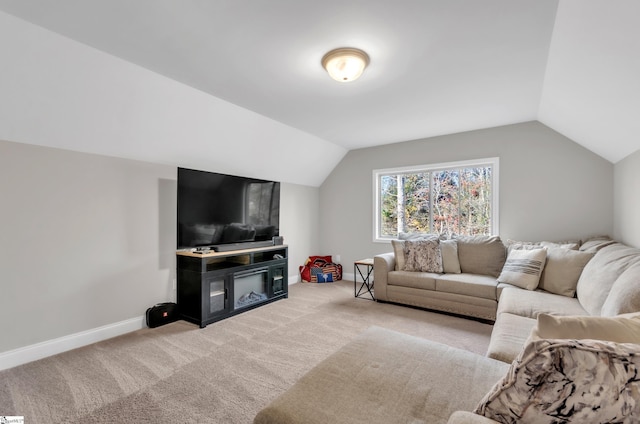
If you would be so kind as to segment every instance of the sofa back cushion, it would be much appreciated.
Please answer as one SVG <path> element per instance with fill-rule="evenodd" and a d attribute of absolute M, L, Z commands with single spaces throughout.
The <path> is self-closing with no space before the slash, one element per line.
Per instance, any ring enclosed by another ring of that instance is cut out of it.
<path fill-rule="evenodd" d="M 587 251 L 596 252 L 605 247 L 616 243 L 616 241 L 612 239 L 608 236 L 596 236 L 588 239 L 580 245 L 579 250 L 583 251 Z"/>
<path fill-rule="evenodd" d="M 640 263 L 635 263 L 625 270 L 616 280 L 613 284 L 609 293 L 602 307 L 601 312 L 601 316 L 615 316 L 621 314 L 631 313 L 640 311 Z"/>
<path fill-rule="evenodd" d="M 541 276 L 538 288 L 548 292 L 569 297 L 574 297 L 577 283 L 586 265 L 593 257 L 595 253 L 592 252 L 573 250 L 565 248 L 552 247 L 547 249 L 547 256 L 545 266 Z"/>
<path fill-rule="evenodd" d="M 460 236 L 456 238 L 458 249 L 458 255 L 461 271 L 464 273 L 468 273 L 493 276 L 497 278 L 500 274 L 506 260 L 506 248 L 499 236 Z"/>
<path fill-rule="evenodd" d="M 599 249 L 595 255 L 586 265 L 578 281 L 576 289 L 577 297 L 580 303 L 590 315 L 600 315 L 604 304 L 614 283 L 622 273 L 632 265 L 636 263 L 640 263 L 640 250 L 635 248 L 630 247 L 618 242 L 616 242 Z"/>

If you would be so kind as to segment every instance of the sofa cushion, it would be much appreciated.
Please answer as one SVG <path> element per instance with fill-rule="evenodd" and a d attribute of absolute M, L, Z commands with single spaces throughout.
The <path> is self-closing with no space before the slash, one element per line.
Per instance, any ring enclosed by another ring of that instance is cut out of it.
<path fill-rule="evenodd" d="M 439 239 L 442 237 L 438 234 L 434 233 L 415 233 L 399 232 L 398 237 L 399 240 L 408 240 L 431 239 Z"/>
<path fill-rule="evenodd" d="M 515 288 L 517 287 L 510 284 L 502 283 L 498 283 L 497 286 L 497 299 L 501 299 L 500 298 L 502 291 L 503 290 L 506 288 Z"/>
<path fill-rule="evenodd" d="M 596 236 L 588 239 L 581 245 L 580 244 L 579 250 L 584 251 L 590 251 L 595 253 L 603 248 L 612 244 L 616 243 L 616 241 L 612 239 L 608 236 Z"/>
<path fill-rule="evenodd" d="M 626 314 L 614 317 L 572 316 L 554 316 L 546 314 L 539 314 L 536 323 L 531 332 L 531 338 L 544 339 L 591 339 L 621 343 L 640 343 L 640 313 Z"/>
<path fill-rule="evenodd" d="M 502 291 L 499 299 L 497 313 L 509 313 L 535 319 L 541 313 L 564 315 L 589 315 L 576 298 L 570 298 L 540 291 L 527 291 L 517 288 L 506 287 Z"/>
<path fill-rule="evenodd" d="M 534 242 L 526 241 L 520 241 L 509 239 L 505 242 L 505 245 L 509 251 L 513 249 L 532 249 L 544 247 L 550 248 L 559 247 L 574 250 L 578 250 L 581 244 L 581 240 L 569 240 L 553 242 L 547 241 Z"/>
<path fill-rule="evenodd" d="M 440 274 L 434 273 L 417 272 L 407 271 L 392 271 L 388 273 L 387 280 L 387 284 L 390 285 L 408 287 L 427 290 L 436 290 L 436 279 Z"/>
<path fill-rule="evenodd" d="M 640 402 L 636 401 L 640 389 L 640 344 L 621 344 L 591 340 L 532 340 L 526 345 L 505 376 L 487 394 L 473 412 L 503 423 L 611 423 L 634 423 L 640 421 Z"/>
<path fill-rule="evenodd" d="M 594 255 L 594 252 L 588 252 L 555 247 L 557 248 L 547 248 L 547 256 L 545 265 L 537 287 L 551 293 L 571 297 L 575 296 L 576 286 L 579 278 L 584 268 Z"/>
<path fill-rule="evenodd" d="M 578 241 L 571 241 L 553 242 L 544 241 L 540 242 L 540 247 L 553 248 L 561 248 L 571 250 L 579 250 L 580 242 Z"/>
<path fill-rule="evenodd" d="M 601 315 L 606 316 L 614 316 L 620 314 L 630 313 L 640 311 L 640 263 L 636 263 L 625 270 L 616 280 L 613 284 L 609 293 L 601 309 Z"/>
<path fill-rule="evenodd" d="M 507 259 L 498 278 L 498 282 L 510 284 L 529 290 L 534 290 L 538 285 L 539 281 L 546 259 L 546 249 L 540 248 L 538 249 L 513 249 L 509 251 Z"/>
<path fill-rule="evenodd" d="M 455 411 L 449 418 L 446 424 L 496 424 L 496 421 L 473 413 L 469 411 Z"/>
<path fill-rule="evenodd" d="M 577 297 L 583 307 L 592 315 L 600 315 L 602 307 L 616 279 L 628 268 L 632 265 L 640 262 L 640 250 L 615 242 L 597 251 L 593 258 L 587 263 L 578 281 L 576 289 Z"/>
<path fill-rule="evenodd" d="M 466 274 L 462 273 L 460 274 L 449 274 L 439 275 L 436 279 L 436 291 L 443 292 L 452 293 L 494 300 L 497 300 L 497 292 L 496 287 L 497 283 L 494 277 L 483 275 Z"/>
<path fill-rule="evenodd" d="M 504 243 L 508 251 L 515 249 L 533 249 L 541 247 L 540 242 L 536 242 L 526 241 L 507 239 Z"/>
<path fill-rule="evenodd" d="M 440 245 L 443 263 L 443 269 L 445 273 L 461 273 L 460 265 L 458 257 L 458 251 L 457 244 L 456 240 L 441 240 Z"/>
<path fill-rule="evenodd" d="M 461 271 L 465 273 L 487 275 L 495 277 L 499 276 L 506 259 L 506 249 L 499 236 L 460 236 L 456 238 L 458 249 L 458 254 Z"/>
<path fill-rule="evenodd" d="M 491 358 L 505 362 L 510 363 L 519 355 L 532 330 L 536 325 L 536 319 L 521 316 L 508 313 L 502 313 L 497 316 L 492 332 L 489 346 L 486 355 Z"/>
<path fill-rule="evenodd" d="M 403 270 L 407 271 L 430 272 L 440 273 L 443 272 L 442 257 L 440 247 L 440 243 L 438 239 L 422 239 L 418 240 L 408 240 L 404 242 L 404 252 L 405 266 Z"/>

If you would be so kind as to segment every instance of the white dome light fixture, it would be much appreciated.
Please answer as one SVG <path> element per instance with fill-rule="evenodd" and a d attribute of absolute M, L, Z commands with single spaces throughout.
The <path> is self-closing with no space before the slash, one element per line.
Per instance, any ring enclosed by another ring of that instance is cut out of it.
<path fill-rule="evenodd" d="M 350 82 L 355 80 L 361 76 L 364 70 L 369 63 L 369 56 L 362 50 L 354 48 L 339 48 L 330 51 L 324 55 L 321 62 L 323 67 L 327 70 L 328 74 L 335 80 L 341 82 Z"/>

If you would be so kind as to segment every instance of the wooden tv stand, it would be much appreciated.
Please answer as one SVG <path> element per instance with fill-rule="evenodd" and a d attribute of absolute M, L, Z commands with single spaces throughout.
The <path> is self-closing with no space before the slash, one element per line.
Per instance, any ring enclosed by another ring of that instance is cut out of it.
<path fill-rule="evenodd" d="M 190 251 L 177 251 L 177 303 L 181 319 L 197 324 L 202 328 L 211 323 L 246 311 L 273 301 L 288 297 L 288 247 L 283 245 L 222 252 L 197 253 Z"/>

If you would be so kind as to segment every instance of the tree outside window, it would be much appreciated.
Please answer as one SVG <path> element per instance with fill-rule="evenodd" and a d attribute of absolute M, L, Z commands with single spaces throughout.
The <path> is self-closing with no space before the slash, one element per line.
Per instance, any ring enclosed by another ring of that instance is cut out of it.
<path fill-rule="evenodd" d="M 496 192 L 498 159 L 484 160 L 452 164 L 425 166 L 408 169 L 379 170 L 374 172 L 376 183 L 376 240 L 397 238 L 399 233 L 436 233 L 448 237 L 456 235 L 473 235 L 492 234 L 497 226 L 497 194 Z"/>

